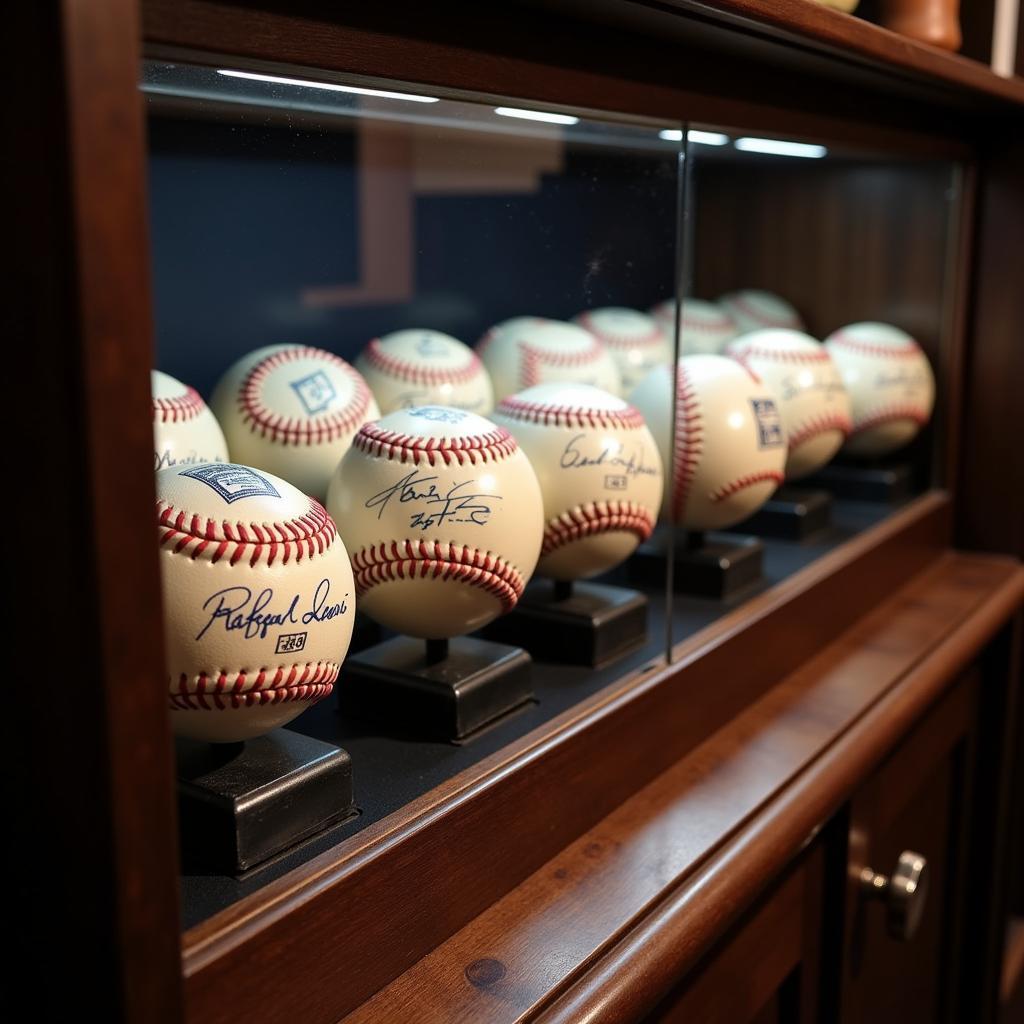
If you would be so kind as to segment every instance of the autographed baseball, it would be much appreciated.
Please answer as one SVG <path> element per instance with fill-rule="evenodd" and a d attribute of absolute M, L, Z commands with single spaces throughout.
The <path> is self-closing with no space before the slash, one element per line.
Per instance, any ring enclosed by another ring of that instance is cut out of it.
<path fill-rule="evenodd" d="M 235 742 L 258 736 L 284 724 L 330 693 L 351 640 L 356 591 L 347 552 L 323 506 L 277 476 L 228 463 L 172 467 L 157 474 L 156 519 L 163 587 L 168 685 L 174 731 L 182 736 L 213 742 Z"/>
<path fill-rule="evenodd" d="M 527 458 L 508 431 L 472 413 L 439 405 L 394 412 L 361 428 L 331 481 L 327 503 L 350 552 L 361 610 L 385 626 L 408 635 L 428 639 L 449 638 L 476 630 L 515 606 L 536 565 L 543 535 L 543 506 L 537 478 Z"/>
<path fill-rule="evenodd" d="M 250 353 L 233 364 L 219 382 L 210 403 L 225 433 L 231 459 L 279 475 L 304 492 L 322 499 L 333 471 L 362 423 L 379 417 L 379 411 L 369 389 L 360 374 L 341 358 L 317 348 L 274 344 Z"/>
<path fill-rule="evenodd" d="M 741 335 L 755 330 L 776 327 L 803 331 L 804 327 L 802 318 L 792 305 L 777 295 L 766 291 L 748 289 L 729 293 L 718 299 L 718 304 L 736 325 L 737 333 Z"/>
<path fill-rule="evenodd" d="M 666 335 L 659 324 L 652 316 L 632 309 L 620 307 L 606 307 L 579 313 L 573 321 L 595 336 L 608 349 L 619 371 L 622 390 L 631 390 L 654 366 L 670 364 L 673 358 L 671 334 Z"/>
<path fill-rule="evenodd" d="M 592 334 L 576 324 L 533 317 L 517 317 L 492 327 L 478 343 L 477 351 L 490 375 L 496 401 L 536 384 L 549 382 L 584 383 L 618 394 L 621 388 L 620 375 L 614 359 L 605 346 Z"/>
<path fill-rule="evenodd" d="M 853 425 L 843 450 L 853 456 L 874 458 L 890 453 L 908 444 L 929 420 L 933 409 L 935 393 L 934 377 L 926 355 L 914 339 L 898 328 L 883 323 L 863 322 L 841 328 L 827 338 L 825 345 L 841 374 L 851 400 Z"/>
<path fill-rule="evenodd" d="M 717 304 L 698 299 L 688 298 L 683 300 L 680 322 L 680 355 L 699 354 L 721 354 L 727 345 L 739 332 L 733 320 Z M 674 300 L 668 300 L 651 309 L 651 314 L 659 323 L 669 339 L 675 334 L 676 304 Z"/>
<path fill-rule="evenodd" d="M 382 413 L 429 404 L 440 404 L 488 416 L 493 407 L 493 395 L 489 377 L 476 353 L 457 339 L 438 331 L 426 329 L 411 329 L 394 332 L 371 341 L 356 360 L 356 367 L 368 384 Z"/>
<path fill-rule="evenodd" d="M 835 456 L 852 427 L 850 401 L 838 370 L 827 349 L 810 336 L 797 331 L 782 328 L 753 331 L 728 345 L 727 353 L 749 368 L 771 388 L 778 402 L 781 419 L 788 440 L 788 452 L 785 471 L 787 480 L 799 479 L 821 468 Z"/>
<path fill-rule="evenodd" d="M 770 390 L 743 366 L 728 357 L 712 355 L 692 355 L 679 360 L 674 378 L 670 368 L 650 373 L 631 395 L 631 403 L 642 413 L 656 440 L 664 465 L 672 467 L 672 479 L 661 504 L 663 516 L 691 530 L 724 529 L 751 515 L 768 499 L 785 477 L 786 439 L 777 404 Z M 676 418 L 674 444 L 671 431 L 673 388 L 675 392 Z"/>
<path fill-rule="evenodd" d="M 153 370 L 151 374 L 154 431 L 155 469 L 159 470 L 176 465 L 228 461 L 228 450 L 224 435 L 213 414 L 195 389 L 162 372 Z"/>
<path fill-rule="evenodd" d="M 590 386 L 550 383 L 537 385 L 501 402 L 492 420 L 509 431 L 529 458 L 538 478 L 543 499 L 545 526 L 537 574 L 564 581 L 593 577 L 623 562 L 653 530 L 662 496 L 663 483 L 661 461 L 654 440 L 639 413 L 620 398 Z"/>

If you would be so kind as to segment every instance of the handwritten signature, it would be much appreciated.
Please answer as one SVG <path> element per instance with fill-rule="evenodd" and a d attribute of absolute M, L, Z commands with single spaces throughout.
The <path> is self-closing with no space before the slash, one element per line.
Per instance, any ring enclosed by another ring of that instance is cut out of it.
<path fill-rule="evenodd" d="M 808 384 L 807 378 L 799 375 L 786 375 L 782 380 L 779 389 L 779 396 L 784 400 L 790 400 L 801 394 L 816 392 L 823 392 L 826 401 L 830 401 L 845 390 L 841 381 L 815 375 Z"/>
<path fill-rule="evenodd" d="M 489 501 L 501 501 L 501 495 L 474 493 L 465 490 L 476 482 L 469 480 L 458 483 L 444 491 L 438 487 L 436 476 L 422 476 L 413 471 L 389 487 L 372 496 L 365 504 L 366 509 L 377 509 L 378 520 L 387 506 L 395 497 L 400 504 L 412 504 L 409 527 L 424 530 L 446 523 L 465 523 L 473 525 L 486 525 L 492 512 Z"/>
<path fill-rule="evenodd" d="M 161 453 L 155 451 L 155 469 L 158 471 L 165 468 L 177 465 L 197 465 L 221 460 L 216 458 L 212 459 L 199 455 L 194 449 L 185 454 L 174 455 L 168 447 Z"/>
<path fill-rule="evenodd" d="M 271 629 L 287 624 L 309 625 L 313 623 L 324 622 L 345 614 L 349 610 L 345 597 L 339 602 L 329 602 L 330 582 L 325 578 L 318 584 L 308 609 L 300 612 L 299 606 L 301 595 L 295 594 L 286 606 L 273 609 L 274 593 L 273 588 L 265 588 L 254 597 L 253 589 L 243 586 L 228 587 L 213 594 L 203 603 L 203 610 L 210 618 L 196 636 L 197 641 L 217 624 L 222 624 L 226 633 L 241 632 L 243 640 L 265 639 Z"/>
<path fill-rule="evenodd" d="M 605 445 L 598 454 L 586 451 L 587 434 L 580 434 L 570 440 L 566 445 L 560 457 L 560 467 L 564 469 L 572 469 L 594 467 L 614 468 L 629 476 L 657 476 L 658 468 L 644 463 L 642 450 L 626 453 L 625 449 L 615 444 Z"/>

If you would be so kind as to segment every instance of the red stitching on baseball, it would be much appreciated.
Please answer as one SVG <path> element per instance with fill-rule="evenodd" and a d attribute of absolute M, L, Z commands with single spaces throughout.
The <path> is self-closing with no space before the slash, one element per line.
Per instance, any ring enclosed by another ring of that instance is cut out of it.
<path fill-rule="evenodd" d="M 253 432 L 274 442 L 313 445 L 333 441 L 353 431 L 365 421 L 372 397 L 370 391 L 362 377 L 346 362 L 333 354 L 311 347 L 295 347 L 273 353 L 255 365 L 246 376 L 239 391 L 238 400 L 244 421 Z M 336 366 L 353 384 L 353 393 L 348 404 L 335 411 L 311 417 L 286 417 L 265 407 L 261 397 L 261 387 L 266 377 L 275 369 L 283 364 L 305 358 L 310 358 Z"/>
<path fill-rule="evenodd" d="M 524 389 L 541 382 L 541 367 L 561 369 L 576 368 L 594 363 L 604 354 L 604 348 L 596 338 L 589 336 L 588 348 L 576 353 L 556 352 L 549 352 L 536 348 L 528 342 L 520 341 L 518 343 L 522 357 L 520 387 Z"/>
<path fill-rule="evenodd" d="M 750 303 L 747 299 L 740 296 L 734 296 L 729 300 L 731 304 L 751 319 L 765 327 L 773 327 L 788 328 L 799 322 L 798 317 L 795 321 L 791 315 L 783 314 L 776 316 L 764 313 Z"/>
<path fill-rule="evenodd" d="M 826 350 L 806 352 L 787 350 L 780 350 L 754 345 L 746 346 L 740 341 L 728 346 L 727 353 L 739 361 L 748 358 L 760 358 L 778 362 L 799 364 L 806 363 L 826 363 L 831 361 L 831 357 Z"/>
<path fill-rule="evenodd" d="M 512 455 L 518 447 L 514 439 L 506 429 L 500 427 L 481 435 L 449 438 L 419 437 L 382 429 L 377 423 L 367 423 L 360 429 L 353 440 L 353 447 L 367 454 L 417 465 L 425 461 L 433 467 L 439 459 L 446 465 L 496 461 Z"/>
<path fill-rule="evenodd" d="M 500 324 L 490 327 L 481 337 L 474 348 L 478 356 L 482 357 L 485 352 L 495 340 L 505 329 Z M 535 325 L 547 322 L 545 318 L 539 317 L 529 317 L 530 322 Z"/>
<path fill-rule="evenodd" d="M 643 417 L 634 407 L 626 405 L 622 409 L 612 410 L 549 404 L 529 401 L 513 396 L 501 401 L 495 412 L 517 421 L 564 427 L 583 428 L 609 428 L 638 429 L 646 426 Z"/>
<path fill-rule="evenodd" d="M 374 586 L 396 580 L 422 578 L 453 580 L 482 590 L 496 598 L 505 613 L 515 606 L 525 586 L 521 573 L 511 565 L 492 553 L 461 545 L 424 540 L 405 540 L 386 542 L 357 551 L 351 561 L 359 597 Z"/>
<path fill-rule="evenodd" d="M 740 491 L 763 482 L 774 482 L 777 486 L 782 484 L 784 477 L 782 472 L 771 470 L 767 470 L 738 478 L 708 495 L 709 499 L 716 503 L 720 502 Z"/>
<path fill-rule="evenodd" d="M 482 371 L 482 365 L 478 356 L 471 350 L 467 350 L 469 359 L 468 365 L 450 369 L 442 369 L 414 363 L 385 351 L 382 346 L 381 339 L 377 338 L 370 341 L 363 353 L 366 361 L 376 369 L 408 382 L 435 386 L 446 383 L 457 384 L 465 384 L 479 376 Z"/>
<path fill-rule="evenodd" d="M 875 426 L 901 419 L 909 419 L 921 426 L 927 423 L 929 416 L 920 406 L 902 405 L 893 405 L 884 407 L 875 411 L 869 416 L 863 419 L 855 421 L 850 432 L 850 437 Z"/>
<path fill-rule="evenodd" d="M 682 521 L 688 494 L 703 453 L 703 425 L 698 394 L 691 381 L 684 365 L 680 361 L 676 371 L 676 417 L 674 443 L 674 470 L 672 508 L 673 519 L 677 522 Z"/>
<path fill-rule="evenodd" d="M 588 311 L 579 315 L 576 319 L 579 324 L 596 336 L 606 345 L 613 348 L 652 347 L 662 344 L 666 341 L 663 330 L 656 325 L 646 334 L 638 336 L 630 336 L 611 333 L 608 329 L 599 327 L 594 324 L 592 313 Z"/>
<path fill-rule="evenodd" d="M 265 667 L 260 669 L 250 683 L 250 674 L 243 670 L 235 674 L 222 670 L 217 674 L 201 673 L 193 678 L 184 672 L 179 676 L 177 689 L 169 691 L 169 702 L 172 710 L 226 710 L 280 703 L 298 700 L 316 701 L 329 695 L 338 676 L 340 665 L 331 661 L 280 666 L 275 670 Z"/>
<path fill-rule="evenodd" d="M 719 332 L 735 329 L 735 324 L 728 316 L 723 313 L 718 318 L 713 320 L 697 318 L 692 311 L 689 315 L 684 311 L 681 320 L 681 326 L 698 331 Z"/>
<path fill-rule="evenodd" d="M 789 434 L 788 441 L 789 450 L 793 450 L 812 438 L 824 433 L 835 430 L 841 431 L 845 437 L 849 435 L 853 428 L 851 418 L 839 412 L 829 412 L 813 417 L 801 423 L 800 427 Z"/>
<path fill-rule="evenodd" d="M 294 559 L 296 563 L 323 553 L 332 545 L 337 535 L 335 524 L 320 503 L 311 498 L 308 512 L 294 519 L 278 522 L 251 523 L 220 521 L 178 509 L 162 499 L 156 502 L 159 547 L 169 547 L 173 554 L 184 553 L 194 560 L 203 557 L 214 563 L 226 558 L 232 566 L 246 558 L 248 552 L 248 565 L 265 564 L 272 567 L 279 558 L 284 566 Z"/>
<path fill-rule="evenodd" d="M 194 388 L 187 386 L 183 395 L 166 398 L 153 397 L 153 421 L 178 423 L 193 419 L 200 415 L 206 407 L 205 403 L 199 394 Z"/>
<path fill-rule="evenodd" d="M 828 344 L 837 344 L 845 348 L 865 354 L 882 357 L 888 357 L 900 359 L 910 358 L 923 354 L 922 350 L 914 339 L 900 343 L 899 347 L 892 347 L 861 340 L 840 329 L 828 339 Z"/>
<path fill-rule="evenodd" d="M 586 537 L 605 533 L 622 531 L 635 533 L 641 543 L 649 537 L 654 527 L 654 519 L 648 510 L 634 502 L 625 502 L 613 500 L 587 504 L 567 511 L 553 518 L 546 524 L 541 552 L 542 557 L 572 542 Z"/>

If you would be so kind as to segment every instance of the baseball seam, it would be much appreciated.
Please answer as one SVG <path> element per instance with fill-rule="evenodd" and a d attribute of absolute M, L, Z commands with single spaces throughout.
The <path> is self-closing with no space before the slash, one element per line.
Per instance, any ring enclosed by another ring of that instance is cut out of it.
<path fill-rule="evenodd" d="M 733 297 L 730 301 L 737 309 L 751 319 L 765 327 L 793 328 L 794 324 L 793 317 L 781 314 L 777 316 L 765 313 L 760 310 L 746 299 L 741 297 Z"/>
<path fill-rule="evenodd" d="M 672 505 L 673 518 L 677 523 L 682 521 L 689 492 L 703 453 L 703 424 L 698 394 L 691 381 L 684 365 L 679 362 L 676 373 L 676 418 L 674 442 L 674 471 Z"/>
<path fill-rule="evenodd" d="M 194 677 L 182 672 L 178 679 L 178 689 L 169 691 L 169 699 L 171 710 L 224 710 L 281 703 L 297 700 L 316 701 L 329 695 L 338 676 L 340 665 L 332 661 L 280 666 L 274 671 L 267 667 L 260 668 L 250 682 L 251 673 L 244 670 L 234 673 L 224 670 L 214 674 L 204 672 Z"/>
<path fill-rule="evenodd" d="M 758 358 L 776 362 L 797 364 L 826 363 L 831 362 L 831 358 L 827 351 L 800 352 L 789 350 L 777 350 L 753 345 L 745 346 L 739 344 L 728 348 L 729 354 L 739 361 L 749 358 Z"/>
<path fill-rule="evenodd" d="M 784 479 L 783 473 L 775 470 L 766 470 L 740 477 L 709 494 L 709 499 L 713 502 L 718 503 L 735 494 L 752 486 L 766 482 L 774 482 L 777 486 L 781 485 Z"/>
<path fill-rule="evenodd" d="M 548 404 L 528 401 L 514 396 L 502 401 L 496 410 L 496 414 L 500 414 L 513 420 L 552 426 L 579 428 L 608 428 L 639 429 L 645 426 L 642 415 L 634 408 L 628 405 L 616 410 Z"/>
<path fill-rule="evenodd" d="M 465 384 L 471 382 L 481 374 L 482 368 L 479 358 L 472 350 L 468 350 L 469 363 L 464 366 L 447 369 L 424 366 L 387 352 L 383 349 L 381 339 L 377 338 L 370 341 L 363 353 L 367 364 L 380 371 L 407 382 L 432 386 L 444 384 Z"/>
<path fill-rule="evenodd" d="M 541 558 L 570 543 L 594 535 L 620 531 L 634 533 L 641 543 L 649 537 L 654 527 L 654 520 L 649 510 L 635 502 L 602 501 L 590 503 L 568 510 L 549 520 L 545 527 L 541 552 Z"/>
<path fill-rule="evenodd" d="M 841 330 L 832 335 L 828 340 L 829 345 L 834 344 L 862 354 L 886 358 L 905 359 L 921 355 L 922 351 L 917 342 L 911 339 L 907 342 L 903 342 L 897 347 L 881 345 L 859 339 Z"/>
<path fill-rule="evenodd" d="M 184 554 L 193 559 L 204 558 L 215 564 L 225 558 L 233 566 L 247 557 L 251 567 L 261 564 L 272 567 L 279 558 L 284 566 L 293 560 L 297 563 L 325 552 L 333 543 L 337 535 L 335 524 L 321 504 L 311 498 L 308 513 L 286 521 L 257 523 L 220 521 L 176 508 L 161 498 L 156 504 L 159 545 L 174 554 Z"/>
<path fill-rule="evenodd" d="M 352 564 L 358 597 L 377 585 L 404 579 L 427 578 L 459 582 L 480 589 L 496 598 L 505 613 L 515 606 L 525 586 L 522 574 L 513 566 L 492 553 L 462 545 L 434 541 L 406 539 L 380 543 L 360 550 L 353 555 Z"/>
<path fill-rule="evenodd" d="M 853 436 L 870 428 L 886 423 L 902 419 L 910 419 L 922 427 L 928 420 L 928 414 L 919 406 L 909 405 L 893 405 L 880 408 L 863 418 L 855 420 L 849 433 Z"/>
<path fill-rule="evenodd" d="M 417 465 L 424 461 L 433 467 L 440 460 L 446 465 L 496 461 L 509 457 L 517 451 L 518 447 L 514 439 L 508 431 L 500 427 L 481 435 L 450 438 L 420 437 L 382 429 L 377 423 L 368 423 L 361 428 L 353 440 L 353 447 L 369 455 Z"/>
<path fill-rule="evenodd" d="M 788 434 L 788 448 L 792 451 L 815 436 L 834 430 L 842 431 L 844 437 L 849 435 L 853 428 L 851 419 L 843 413 L 837 412 L 823 413 L 804 421 L 795 429 Z"/>
<path fill-rule="evenodd" d="M 604 354 L 604 348 L 596 338 L 591 338 L 588 348 L 580 352 L 573 353 L 557 352 L 548 352 L 535 347 L 528 342 L 520 341 L 518 343 L 522 358 L 520 388 L 524 389 L 542 382 L 541 368 L 545 367 L 558 369 L 575 368 L 595 363 Z"/>
<path fill-rule="evenodd" d="M 154 421 L 177 423 L 194 419 L 202 413 L 206 407 L 205 403 L 197 391 L 189 385 L 183 395 L 166 398 L 153 397 L 153 417 Z"/>
<path fill-rule="evenodd" d="M 651 347 L 664 343 L 666 339 L 664 334 L 660 327 L 656 325 L 645 334 L 631 336 L 612 333 L 608 329 L 599 327 L 595 323 L 591 313 L 586 312 L 577 316 L 577 322 L 583 327 L 599 338 L 605 345 L 614 348 Z"/>
<path fill-rule="evenodd" d="M 251 368 L 242 383 L 237 399 L 244 422 L 251 431 L 274 443 L 315 445 L 334 441 L 353 431 L 364 422 L 372 399 L 371 392 L 360 374 L 341 358 L 325 351 L 310 347 L 295 347 L 271 354 Z M 284 364 L 305 358 L 325 362 L 341 370 L 353 385 L 353 392 L 348 403 L 340 409 L 326 414 L 309 417 L 287 417 L 282 414 L 271 412 L 263 403 L 260 392 L 263 382 L 271 372 Z"/>
<path fill-rule="evenodd" d="M 489 328 L 481 337 L 476 344 L 475 351 L 478 356 L 482 357 L 488 348 L 489 348 L 504 329 L 501 325 L 496 325 Z M 538 317 L 530 318 L 534 325 L 546 322 L 544 318 Z"/>

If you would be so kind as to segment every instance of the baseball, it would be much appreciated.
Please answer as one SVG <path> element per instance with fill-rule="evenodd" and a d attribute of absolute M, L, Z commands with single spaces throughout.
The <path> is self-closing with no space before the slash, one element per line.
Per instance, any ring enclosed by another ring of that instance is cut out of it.
<path fill-rule="evenodd" d="M 900 329 L 883 323 L 863 322 L 841 328 L 827 338 L 825 345 L 839 370 L 851 400 L 853 425 L 843 450 L 853 456 L 872 458 L 884 455 L 903 447 L 913 439 L 932 414 L 935 394 L 934 377 L 926 355 L 916 341 Z"/>
<path fill-rule="evenodd" d="M 225 433 L 231 459 L 279 475 L 304 492 L 322 499 L 333 471 L 362 423 L 379 417 L 379 410 L 363 378 L 347 362 L 332 354 L 316 348 L 275 344 L 250 353 L 234 363 L 219 381 L 210 403 Z"/>
<path fill-rule="evenodd" d="M 606 307 L 579 313 L 573 321 L 595 336 L 608 349 L 619 371 L 622 390 L 630 390 L 656 365 L 672 364 L 673 356 L 671 333 L 667 335 L 653 317 L 635 310 L 619 307 Z"/>
<path fill-rule="evenodd" d="M 517 317 L 490 328 L 478 344 L 477 351 L 490 375 L 496 402 L 536 384 L 554 381 L 589 384 L 618 395 L 621 388 L 620 376 L 614 359 L 602 343 L 592 334 L 576 324 L 533 317 Z"/>
<path fill-rule="evenodd" d="M 239 465 L 224 463 L 168 468 L 157 474 L 156 519 L 163 589 L 166 660 L 172 725 L 179 735 L 211 742 L 235 742 L 259 736 L 290 721 L 314 702 L 330 694 L 351 639 L 355 604 L 353 577 L 346 549 L 324 508 L 281 478 Z"/>
<path fill-rule="evenodd" d="M 740 290 L 724 295 L 718 299 L 718 304 L 736 324 L 737 333 L 741 335 L 756 330 L 767 328 L 785 328 L 803 331 L 804 327 L 802 319 L 794 307 L 785 300 L 770 292 L 758 290 Z"/>
<path fill-rule="evenodd" d="M 747 334 L 728 345 L 727 353 L 752 370 L 774 392 L 788 443 L 788 452 L 785 469 L 786 480 L 799 479 L 821 468 L 834 457 L 852 428 L 850 401 L 838 370 L 827 349 L 808 335 L 790 329 L 765 329 Z"/>
<path fill-rule="evenodd" d="M 162 372 L 153 370 L 151 376 L 154 435 L 155 469 L 159 470 L 177 465 L 228 461 L 228 450 L 224 435 L 213 414 L 195 389 Z"/>
<path fill-rule="evenodd" d="M 467 345 L 444 333 L 427 329 L 411 329 L 394 332 L 369 342 L 354 364 L 369 386 L 383 415 L 398 409 L 437 404 L 458 408 L 488 416 L 494 405 L 490 380 L 479 358 Z"/>
<path fill-rule="evenodd" d="M 674 378 L 670 368 L 652 372 L 631 394 L 631 403 L 641 412 L 655 437 L 664 466 L 672 466 L 672 481 L 662 500 L 662 516 L 691 530 L 723 529 L 748 517 L 766 501 L 784 479 L 786 441 L 777 404 L 769 389 L 738 362 L 720 355 L 692 355 L 679 360 Z M 672 436 L 672 409 L 674 384 L 676 412 L 674 444 Z"/>
<path fill-rule="evenodd" d="M 331 481 L 327 503 L 351 554 L 360 609 L 388 628 L 423 639 L 449 638 L 477 630 L 515 606 L 536 565 L 543 535 L 543 506 L 537 478 L 527 458 L 508 431 L 472 413 L 439 405 L 394 412 L 361 428 Z"/>
<path fill-rule="evenodd" d="M 699 354 L 721 354 L 728 342 L 735 338 L 739 332 L 733 320 L 717 304 L 698 299 L 688 298 L 683 300 L 680 322 L 680 355 Z M 651 309 L 651 314 L 659 323 L 670 339 L 675 331 L 676 304 L 674 300 L 668 300 Z"/>
<path fill-rule="evenodd" d="M 529 459 L 537 475 L 543 500 L 544 532 L 537 574 L 566 581 L 593 577 L 622 563 L 653 530 L 663 492 L 662 464 L 654 440 L 638 411 L 621 399 L 590 386 L 552 383 L 537 385 L 502 401 L 492 419 L 511 433 Z"/>

